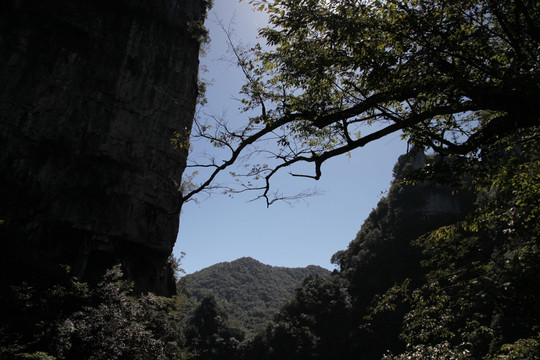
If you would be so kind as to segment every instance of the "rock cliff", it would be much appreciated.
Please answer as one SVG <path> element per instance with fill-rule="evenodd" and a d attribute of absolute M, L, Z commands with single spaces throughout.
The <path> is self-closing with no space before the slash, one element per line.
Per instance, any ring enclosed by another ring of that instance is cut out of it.
<path fill-rule="evenodd" d="M 186 152 L 173 149 L 170 140 L 176 130 L 187 136 L 191 127 L 197 96 L 198 57 L 202 22 L 208 4 L 203 0 L 49 0 L 4 0 L 0 6 L 0 184 L 0 221 L 2 286 L 7 284 L 7 273 L 31 276 L 54 264 L 70 265 L 73 274 L 90 281 L 97 280 L 105 269 L 120 261 L 128 276 L 135 281 L 136 290 L 167 294 L 174 290 L 175 285 L 166 263 L 177 235 L 179 198 L 177 189 L 185 164 Z"/>

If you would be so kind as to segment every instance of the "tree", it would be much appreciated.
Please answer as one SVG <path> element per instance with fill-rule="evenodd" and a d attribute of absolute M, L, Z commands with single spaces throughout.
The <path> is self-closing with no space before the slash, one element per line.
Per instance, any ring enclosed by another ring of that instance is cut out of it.
<path fill-rule="evenodd" d="M 276 200 L 287 198 L 271 188 L 270 180 L 283 169 L 303 162 L 313 164 L 315 173 L 291 173 L 291 175 L 319 179 L 322 173 L 321 166 L 327 159 L 345 154 L 390 134 L 400 133 L 412 144 L 457 156 L 475 156 L 484 147 L 521 129 L 530 128 L 538 123 L 540 111 L 536 104 L 540 94 L 540 21 L 540 2 L 530 0 L 459 0 L 450 2 L 434 0 L 339 1 L 335 0 L 250 0 L 256 8 L 269 14 L 270 26 L 259 31 L 266 41 L 269 47 L 256 46 L 251 52 L 234 45 L 232 49 L 246 77 L 242 102 L 250 118 L 240 130 L 229 129 L 224 121 L 218 120 L 212 125 L 196 121 L 192 140 L 204 139 L 230 153 L 223 159 L 211 159 L 209 163 L 191 162 L 190 167 L 211 169 L 207 179 L 182 195 L 186 201 L 200 192 L 221 186 L 213 184 L 219 174 L 230 169 L 233 164 L 258 156 L 265 157 L 264 164 L 246 165 L 248 170 L 242 173 L 230 172 L 238 177 L 239 188 L 226 187 L 226 191 L 237 192 L 256 190 L 269 205 Z"/>
<path fill-rule="evenodd" d="M 302 358 L 314 358 L 321 359 L 336 358 L 345 359 L 348 348 L 344 345 L 349 341 L 347 331 L 350 327 L 351 300 L 347 288 L 347 283 L 343 279 L 337 278 L 327 279 L 309 276 L 305 279 L 300 287 L 296 290 L 295 295 L 275 316 L 276 324 L 274 328 L 274 337 L 271 342 L 275 352 L 275 358 L 282 358 L 286 356 L 291 359 Z M 283 345 L 288 342 L 294 345 L 288 347 Z"/>
<path fill-rule="evenodd" d="M 476 172 L 475 182 L 478 192 L 478 208 L 463 221 L 436 230 L 416 240 L 416 244 L 424 251 L 426 276 L 422 285 L 409 291 L 403 298 L 412 306 L 404 319 L 402 337 L 408 345 L 407 351 L 397 356 L 388 355 L 386 359 L 436 358 L 469 359 L 537 359 L 540 355 L 539 323 L 540 319 L 540 280 L 539 273 L 540 256 L 538 236 L 540 229 L 538 200 L 540 196 L 540 145 L 537 131 L 523 132 L 517 136 L 498 142 L 494 148 L 499 148 L 484 158 L 482 172 Z M 395 295 L 408 286 L 398 286 L 388 292 L 386 299 L 398 299 Z M 377 309 L 389 308 L 388 302 L 382 301 L 378 304 Z"/>
<path fill-rule="evenodd" d="M 179 359 L 187 359 L 187 353 L 184 348 L 185 298 L 178 297 L 166 298 L 150 294 L 134 296 L 133 291 L 133 284 L 125 279 L 119 265 L 107 271 L 101 282 L 94 286 L 81 282 L 71 275 L 67 267 L 63 267 L 64 276 L 51 279 L 49 283 L 44 279 L 41 284 L 25 282 L 13 287 L 12 301 L 2 303 L 9 306 L 10 317 L 4 315 L 0 333 L 0 359 L 7 359 Z"/>
<path fill-rule="evenodd" d="M 103 279 L 91 293 L 92 297 L 90 306 L 85 306 L 59 323 L 56 330 L 57 334 L 54 343 L 59 358 L 102 359 L 174 359 L 181 360 L 187 358 L 186 352 L 183 348 L 182 329 L 184 315 L 183 308 L 183 299 L 176 297 L 168 298 L 156 296 L 150 293 L 136 297 L 132 295 L 133 287 L 132 283 L 124 279 L 119 265 L 107 271 Z"/>
<path fill-rule="evenodd" d="M 209 295 L 202 299 L 199 305 L 195 310 L 189 322 L 189 326 L 186 332 L 187 344 L 193 352 L 194 358 L 200 360 L 220 358 L 221 359 L 235 359 L 240 342 L 244 340 L 244 334 L 241 330 L 229 327 L 227 323 L 227 315 L 219 305 L 214 295 Z"/>

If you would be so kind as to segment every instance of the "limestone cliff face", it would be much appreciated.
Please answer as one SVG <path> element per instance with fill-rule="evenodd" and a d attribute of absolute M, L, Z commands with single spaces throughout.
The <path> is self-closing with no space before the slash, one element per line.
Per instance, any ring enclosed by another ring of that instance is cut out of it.
<path fill-rule="evenodd" d="M 178 184 L 185 165 L 186 153 L 173 149 L 170 140 L 176 130 L 188 135 L 196 104 L 199 42 L 198 27 L 206 10 L 204 0 L 48 0 L 6 0 L 0 6 L 0 217 L 4 222 L 0 227 L 2 270 L 17 271 L 36 263 L 71 265 L 74 274 L 89 280 L 96 280 L 105 269 L 121 261 L 126 272 L 135 282 L 137 290 L 166 294 L 174 289 L 171 274 L 165 264 L 173 246 L 178 228 Z"/>

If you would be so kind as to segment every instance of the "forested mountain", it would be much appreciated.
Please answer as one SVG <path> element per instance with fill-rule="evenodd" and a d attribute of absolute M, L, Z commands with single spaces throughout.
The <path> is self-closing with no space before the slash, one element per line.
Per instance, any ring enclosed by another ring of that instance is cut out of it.
<path fill-rule="evenodd" d="M 484 152 L 481 163 L 468 160 L 466 165 L 455 158 L 428 156 L 415 149 L 400 158 L 394 169 L 395 178 L 388 193 L 371 213 L 348 248 L 335 254 L 331 260 L 341 269 L 333 273 L 330 279 L 308 278 L 276 316 L 274 323 L 256 337 L 244 355 L 246 359 L 380 359 L 393 360 L 418 359 L 537 359 L 540 354 L 540 344 L 537 325 L 540 320 L 539 289 L 538 214 L 539 185 L 538 132 L 525 132 L 514 139 L 509 139 Z M 464 165 L 468 174 L 462 173 Z"/>
<path fill-rule="evenodd" d="M 304 268 L 296 268 L 276 267 L 264 264 L 250 257 L 244 257 L 231 262 L 218 263 L 192 274 L 185 276 L 182 280 L 182 286 L 185 286 L 189 294 L 189 298 L 192 303 L 199 303 L 206 295 L 213 294 L 228 316 L 230 324 L 250 332 L 263 325 L 270 320 L 284 303 L 291 298 L 295 290 L 307 276 L 328 278 L 331 272 L 321 267 L 312 265 Z"/>

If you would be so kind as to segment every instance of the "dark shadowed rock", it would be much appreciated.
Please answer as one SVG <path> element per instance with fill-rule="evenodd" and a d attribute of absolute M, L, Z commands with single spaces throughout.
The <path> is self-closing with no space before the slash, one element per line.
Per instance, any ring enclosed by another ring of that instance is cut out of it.
<path fill-rule="evenodd" d="M 170 140 L 174 132 L 189 133 L 196 103 L 200 26 L 205 9 L 203 0 L 76 0 L 3 0 L 0 10 L 0 219 L 5 221 L 0 227 L 2 271 L 18 272 L 23 277 L 57 263 L 70 265 L 74 274 L 91 281 L 98 279 L 105 269 L 120 261 L 138 291 L 152 291 L 162 294 L 171 293 L 175 285 L 166 262 L 175 241 L 178 225 L 179 196 L 177 191 L 186 158 L 185 151 L 174 150 Z"/>

